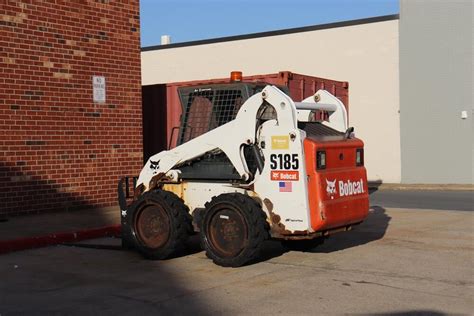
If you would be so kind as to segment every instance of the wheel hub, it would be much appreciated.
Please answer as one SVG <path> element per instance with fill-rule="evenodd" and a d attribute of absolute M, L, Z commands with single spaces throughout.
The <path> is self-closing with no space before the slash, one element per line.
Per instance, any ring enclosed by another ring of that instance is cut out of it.
<path fill-rule="evenodd" d="M 247 237 L 248 227 L 246 222 L 241 213 L 229 208 L 224 208 L 215 212 L 214 216 L 210 219 L 209 232 L 209 241 L 220 256 L 227 257 L 233 257 L 238 255 L 246 245 L 248 241 L 248 235 Z"/>
<path fill-rule="evenodd" d="M 165 210 L 160 205 L 147 205 L 140 211 L 136 221 L 136 232 L 140 241 L 148 248 L 158 248 L 164 245 L 168 240 L 170 232 L 170 225 L 169 218 Z"/>

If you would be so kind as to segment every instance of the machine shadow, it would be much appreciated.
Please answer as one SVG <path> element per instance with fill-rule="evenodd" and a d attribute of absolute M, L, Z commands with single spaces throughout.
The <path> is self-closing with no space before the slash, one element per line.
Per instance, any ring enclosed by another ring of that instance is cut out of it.
<path fill-rule="evenodd" d="M 383 238 L 388 228 L 391 217 L 386 214 L 386 210 L 379 206 L 372 206 L 369 212 L 367 219 L 361 224 L 355 227 L 350 232 L 338 233 L 326 239 L 323 245 L 311 250 L 310 252 L 317 253 L 329 253 L 346 249 L 366 244 Z"/>
<path fill-rule="evenodd" d="M 346 249 L 366 244 L 383 238 L 389 225 L 391 217 L 386 214 L 386 210 L 384 208 L 377 206 L 372 206 L 369 212 L 367 219 L 361 224 L 350 231 L 335 234 L 326 239 L 323 244 L 315 248 L 306 250 L 305 252 L 316 253 L 329 253 Z M 281 243 L 277 241 L 269 241 L 265 244 L 261 255 L 257 261 L 250 263 L 252 264 L 265 261 L 280 256 L 289 251 L 291 251 L 281 245 Z"/>
<path fill-rule="evenodd" d="M 450 315 L 448 314 L 443 312 L 432 310 L 409 310 L 405 311 L 399 311 L 382 313 L 366 314 L 364 315 L 373 316 L 419 316 L 426 315 L 435 316 L 439 316 Z"/>
<path fill-rule="evenodd" d="M 200 252 L 204 249 L 201 247 L 199 235 L 198 233 L 194 233 L 196 234 L 191 235 L 186 243 L 185 248 L 168 258 L 166 259 L 168 260 L 170 259 L 182 257 L 195 254 Z"/>
<path fill-rule="evenodd" d="M 346 249 L 366 244 L 383 238 L 389 225 L 391 217 L 386 214 L 386 210 L 379 206 L 372 206 L 369 212 L 367 219 L 361 224 L 355 227 L 349 232 L 336 233 L 325 240 L 323 244 L 313 249 L 309 249 L 304 252 L 317 253 L 329 253 Z M 264 244 L 259 257 L 255 260 L 248 263 L 250 265 L 269 260 L 280 256 L 290 251 L 298 251 L 296 250 L 290 250 L 285 247 L 277 240 L 267 240 Z M 176 254 L 173 258 L 191 255 L 203 251 L 200 245 L 198 234 L 192 236 L 188 242 L 186 249 L 181 252 Z"/>
<path fill-rule="evenodd" d="M 23 258 L 21 274 L 1 272 L 2 280 L 0 284 L 0 298 L 1 314 L 51 314 L 55 315 L 82 314 L 97 314 L 99 306 L 105 309 L 105 313 L 170 315 L 183 314 L 206 315 L 210 314 L 208 306 L 202 299 L 194 297 L 187 298 L 185 305 L 180 305 L 171 299 L 164 299 L 160 293 L 165 293 L 171 297 L 178 297 L 189 291 L 189 287 L 163 266 L 144 258 L 135 251 L 129 253 L 119 245 L 119 240 L 112 238 L 102 238 L 64 244 L 68 246 L 52 247 L 16 252 L 7 251 L 3 254 L 0 246 L 1 268 L 10 267 L 18 264 L 19 258 Z M 87 196 L 75 192 L 70 187 L 52 180 L 48 180 L 46 175 L 40 175 L 5 161 L 0 161 L 0 242 L 39 236 L 51 233 L 73 231 L 91 223 L 95 228 L 110 224 L 110 215 L 102 211 L 99 206 L 90 202 Z M 187 254 L 201 251 L 197 238 L 187 250 Z M 70 300 L 61 300 L 51 303 L 51 295 L 70 296 Z M 116 186 L 112 185 L 110 190 L 115 194 Z M 27 257 L 33 251 L 34 256 Z"/>
<path fill-rule="evenodd" d="M 254 264 L 261 262 L 267 261 L 280 256 L 288 252 L 289 250 L 282 245 L 280 241 L 274 240 L 269 240 L 264 243 L 260 255 L 255 261 L 249 263 L 249 265 Z"/>
<path fill-rule="evenodd" d="M 249 263 L 245 265 L 251 265 L 260 262 L 266 261 L 279 256 L 289 251 L 286 248 L 282 247 L 280 242 L 275 240 L 266 240 L 261 250 L 260 256 L 254 261 L 249 262 Z M 186 245 L 185 249 L 177 253 L 171 257 L 166 260 L 175 258 L 182 257 L 195 254 L 203 251 L 200 242 L 199 234 L 193 234 L 189 239 Z"/>

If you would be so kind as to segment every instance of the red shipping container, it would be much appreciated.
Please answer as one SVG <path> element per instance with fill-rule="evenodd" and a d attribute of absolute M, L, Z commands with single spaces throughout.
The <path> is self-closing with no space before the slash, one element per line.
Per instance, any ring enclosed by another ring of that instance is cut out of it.
<path fill-rule="evenodd" d="M 177 130 L 172 129 L 180 126 L 182 110 L 178 93 L 178 88 L 202 85 L 206 85 L 224 83 L 230 83 L 230 73 L 228 78 L 212 79 L 170 83 L 143 87 L 143 98 L 144 156 L 145 160 L 152 155 L 175 145 Z M 312 95 L 319 89 L 325 89 L 342 101 L 349 114 L 348 82 L 328 79 L 298 74 L 287 71 L 283 71 L 278 73 L 248 76 L 243 77 L 243 82 L 264 82 L 275 85 L 286 86 L 289 90 L 291 98 L 295 101 L 300 101 Z M 172 134 L 174 134 L 173 143 L 171 141 Z"/>

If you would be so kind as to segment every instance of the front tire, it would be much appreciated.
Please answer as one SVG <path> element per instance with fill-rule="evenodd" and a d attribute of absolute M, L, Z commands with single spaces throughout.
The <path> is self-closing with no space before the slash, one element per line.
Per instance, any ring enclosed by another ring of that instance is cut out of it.
<path fill-rule="evenodd" d="M 133 246 L 145 257 L 149 259 L 163 259 L 167 258 L 183 249 L 188 238 L 192 232 L 192 220 L 188 208 L 179 197 L 169 191 L 155 190 L 144 194 L 129 208 L 131 221 L 130 224 Z"/>
<path fill-rule="evenodd" d="M 201 225 L 200 235 L 201 243 L 205 251 L 208 258 L 212 259 L 215 264 L 226 267 L 238 267 L 256 259 L 260 252 L 263 243 L 268 237 L 268 225 L 266 221 L 266 216 L 257 202 L 250 197 L 239 193 L 229 193 L 213 197 L 211 202 L 205 204 L 206 210 Z"/>

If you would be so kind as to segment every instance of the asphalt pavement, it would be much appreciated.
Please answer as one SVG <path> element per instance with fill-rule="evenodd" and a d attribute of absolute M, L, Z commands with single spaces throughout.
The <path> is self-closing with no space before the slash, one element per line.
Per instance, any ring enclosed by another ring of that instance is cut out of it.
<path fill-rule="evenodd" d="M 375 315 L 434 315 L 471 314 L 474 309 L 473 296 L 474 285 L 472 260 L 473 248 L 472 212 L 432 210 L 392 209 L 372 207 L 368 219 L 352 231 L 335 234 L 322 245 L 308 252 L 287 251 L 276 241 L 269 241 L 259 262 L 240 268 L 222 268 L 212 263 L 200 249 L 196 239 L 190 244 L 187 252 L 176 258 L 162 261 L 148 261 L 133 251 L 64 246 L 57 246 L 11 253 L 0 256 L 0 314 L 39 314 L 58 315 L 71 314 L 130 315 L 331 315 L 352 314 Z M 90 241 L 96 245 L 106 241 Z M 119 240 L 110 240 L 119 246 Z"/>
<path fill-rule="evenodd" d="M 425 209 L 446 210 L 473 211 L 474 199 L 474 191 L 446 191 L 418 190 L 378 190 L 370 193 L 370 204 L 374 206 L 379 206 L 383 207 L 396 208 Z"/>
<path fill-rule="evenodd" d="M 198 315 L 281 314 L 298 315 L 321 314 L 363 314 L 386 315 L 425 314 L 443 315 L 458 314 L 471 314 L 474 309 L 474 271 L 472 266 L 474 233 L 472 229 L 473 217 L 473 191 L 413 191 L 384 189 L 370 193 L 371 211 L 366 221 L 352 231 L 336 234 L 328 239 L 323 245 L 307 252 L 289 251 L 281 246 L 278 241 L 268 241 L 263 255 L 257 263 L 235 269 L 218 267 L 205 257 L 196 238 L 192 238 L 187 251 L 172 259 L 161 261 L 147 261 L 135 252 L 121 249 L 119 239 L 106 238 L 65 245 L 16 252 L 0 256 L 0 315 L 21 314 L 149 314 L 160 315 L 189 314 Z"/>

